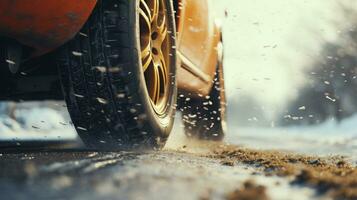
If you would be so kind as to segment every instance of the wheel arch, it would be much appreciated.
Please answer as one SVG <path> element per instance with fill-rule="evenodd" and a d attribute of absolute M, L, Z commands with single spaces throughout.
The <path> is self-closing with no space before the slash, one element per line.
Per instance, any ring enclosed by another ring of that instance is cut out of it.
<path fill-rule="evenodd" d="M 178 70 L 178 85 L 181 93 L 187 93 L 196 94 L 196 97 L 208 95 L 211 90 L 219 56 L 217 50 L 217 46 L 221 40 L 221 27 L 219 22 L 216 18 L 213 9 L 212 3 L 208 0 L 202 0 L 195 2 L 195 0 L 175 0 L 176 7 L 181 5 L 185 9 L 190 9 L 177 14 L 178 22 L 179 27 L 178 30 L 178 58 L 181 66 Z M 205 19 L 201 18 L 194 18 L 203 16 L 194 14 L 200 10 L 202 5 L 207 13 Z M 199 32 L 192 32 L 193 36 L 191 37 L 191 26 L 197 26 L 193 28 L 196 30 L 203 30 Z M 191 21 L 183 20 L 187 17 L 191 18 L 199 22 L 195 23 Z M 205 46 L 204 50 L 197 48 Z M 191 38 L 200 38 L 199 40 L 194 40 Z M 194 49 L 192 45 L 197 45 Z"/>

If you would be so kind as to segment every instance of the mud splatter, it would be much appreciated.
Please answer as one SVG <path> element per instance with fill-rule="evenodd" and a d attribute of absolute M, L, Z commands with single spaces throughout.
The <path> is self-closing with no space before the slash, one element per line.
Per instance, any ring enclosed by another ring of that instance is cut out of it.
<path fill-rule="evenodd" d="M 260 151 L 240 148 L 236 146 L 222 145 L 213 150 L 213 153 L 209 156 L 211 157 L 222 160 L 221 164 L 230 163 L 242 163 L 257 167 L 263 170 L 265 174 L 269 176 L 274 175 L 285 177 L 293 177 L 291 184 L 306 185 L 317 189 L 318 195 L 327 195 L 335 199 L 357 199 L 357 168 L 346 161 L 345 161 L 343 157 L 333 157 L 323 158 L 311 156 L 298 155 L 290 153 L 286 153 L 274 151 Z"/>
<path fill-rule="evenodd" d="M 266 188 L 263 186 L 257 185 L 252 181 L 246 181 L 243 186 L 242 188 L 237 189 L 234 191 L 228 194 L 226 197 L 227 200 L 267 200 L 271 199 L 267 196 L 266 192 Z"/>

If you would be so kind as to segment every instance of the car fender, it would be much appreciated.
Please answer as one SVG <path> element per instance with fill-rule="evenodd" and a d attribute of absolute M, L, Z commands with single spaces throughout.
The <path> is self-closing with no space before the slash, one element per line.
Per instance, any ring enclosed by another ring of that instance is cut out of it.
<path fill-rule="evenodd" d="M 33 49 L 32 55 L 41 55 L 57 48 L 65 43 L 74 37 L 85 23 L 90 15 L 96 4 L 97 0 L 78 0 L 74 1 L 70 0 L 0 0 L 0 37 L 5 37 L 13 39 L 17 41 L 21 44 L 29 47 Z"/>

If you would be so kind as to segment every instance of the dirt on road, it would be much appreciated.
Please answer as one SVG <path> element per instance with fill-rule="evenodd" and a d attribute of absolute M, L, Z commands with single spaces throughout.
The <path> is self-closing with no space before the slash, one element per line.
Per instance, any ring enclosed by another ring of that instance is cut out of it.
<path fill-rule="evenodd" d="M 220 162 L 224 165 L 234 166 L 235 163 L 240 164 L 252 165 L 263 170 L 266 176 L 271 176 L 275 175 L 283 177 L 293 177 L 292 184 L 301 185 L 306 185 L 315 188 L 318 192 L 319 195 L 327 195 L 335 199 L 357 199 L 357 168 L 348 162 L 342 157 L 333 157 L 321 158 L 317 157 L 300 155 L 289 153 L 285 153 L 273 151 L 256 151 L 256 150 L 240 148 L 235 146 L 224 145 L 220 145 L 213 150 L 212 157 L 223 160 Z"/>

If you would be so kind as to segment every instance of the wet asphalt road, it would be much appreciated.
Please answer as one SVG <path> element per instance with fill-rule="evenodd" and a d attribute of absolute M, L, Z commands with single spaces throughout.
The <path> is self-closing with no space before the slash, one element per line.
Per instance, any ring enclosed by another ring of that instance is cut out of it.
<path fill-rule="evenodd" d="M 314 199 L 314 192 L 308 188 L 290 186 L 289 181 L 278 177 L 266 177 L 255 168 L 242 165 L 230 166 L 222 165 L 221 161 L 210 158 L 201 153 L 184 152 L 175 150 L 169 150 L 146 152 L 99 152 L 82 150 L 74 148 L 70 149 L 62 149 L 57 146 L 50 149 L 41 147 L 34 149 L 4 149 L 0 151 L 0 199 L 113 199 L 133 199 L 137 200 L 144 199 L 226 199 L 227 194 L 238 188 L 247 180 L 252 180 L 267 187 L 269 196 L 273 199 Z"/>
<path fill-rule="evenodd" d="M 208 192 L 208 187 L 213 187 L 196 177 L 203 172 L 202 169 L 208 162 L 212 162 L 205 158 L 200 158 L 193 155 L 168 151 L 162 152 L 100 152 L 82 151 L 74 149 L 72 150 L 65 150 L 37 151 L 39 150 L 11 151 L 0 153 L 0 195 L 5 199 L 199 199 Z"/>

